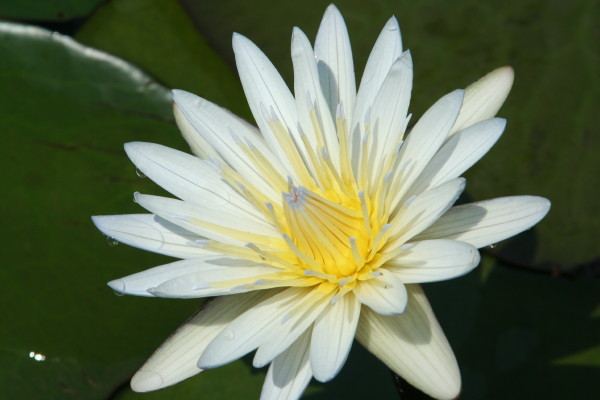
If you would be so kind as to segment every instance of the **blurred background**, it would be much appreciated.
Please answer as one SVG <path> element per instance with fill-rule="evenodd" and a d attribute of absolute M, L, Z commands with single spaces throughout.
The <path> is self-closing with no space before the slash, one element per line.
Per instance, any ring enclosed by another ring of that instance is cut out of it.
<path fill-rule="evenodd" d="M 151 394 L 132 394 L 127 380 L 161 342 L 202 303 L 197 300 L 171 300 L 115 296 L 105 282 L 163 263 L 170 259 L 108 241 L 92 224 L 89 216 L 144 212 L 133 201 L 133 191 L 160 194 L 162 190 L 138 174 L 123 152 L 123 143 L 136 140 L 155 142 L 187 151 L 172 118 L 169 88 L 188 89 L 252 121 L 233 63 L 231 32 L 240 32 L 259 44 L 290 84 L 292 73 L 289 46 L 292 26 L 299 26 L 313 40 L 328 1 L 203 0 L 0 0 L 0 165 L 5 186 L 1 200 L 0 399 L 158 400 L 163 399 L 257 399 L 267 370 L 253 370 L 249 358 L 202 374 L 176 386 Z M 465 201 L 520 194 L 541 195 L 553 201 L 549 216 L 531 231 L 486 250 L 481 266 L 466 277 L 424 286 L 461 366 L 464 390 L 461 399 L 599 399 L 600 353 L 600 200 L 600 144 L 599 3 L 594 0 L 520 0 L 488 1 L 464 0 L 341 0 L 336 3 L 347 21 L 358 79 L 377 35 L 391 14 L 399 19 L 405 48 L 411 49 L 416 70 L 411 110 L 416 119 L 445 92 L 464 87 L 496 67 L 512 64 L 517 74 L 513 91 L 499 114 L 509 120 L 504 135 L 488 155 L 466 174 L 468 184 Z M 327 385 L 313 383 L 306 392 L 305 399 L 398 399 L 390 374 L 381 363 L 356 344 L 342 373 Z"/>

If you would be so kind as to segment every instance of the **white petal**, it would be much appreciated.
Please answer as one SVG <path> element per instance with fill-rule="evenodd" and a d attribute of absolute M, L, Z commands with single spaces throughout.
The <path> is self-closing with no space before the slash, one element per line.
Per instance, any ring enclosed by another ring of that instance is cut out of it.
<path fill-rule="evenodd" d="M 459 176 L 485 155 L 496 142 L 502 133 L 506 124 L 506 120 L 497 118 L 482 121 L 463 130 L 457 133 L 450 138 L 435 155 L 423 171 L 411 189 L 410 193 L 415 194 L 444 183 Z"/>
<path fill-rule="evenodd" d="M 296 400 L 300 398 L 312 376 L 309 359 L 310 330 L 307 330 L 289 348 L 274 359 L 269 368 L 262 390 L 260 400 Z"/>
<path fill-rule="evenodd" d="M 478 265 L 480 258 L 479 253 L 475 247 L 461 241 L 440 239 L 438 240 L 428 240 L 415 242 L 396 258 L 386 263 L 386 268 L 398 276 L 401 281 L 408 284 L 440 281 L 457 277 L 466 274 Z"/>
<path fill-rule="evenodd" d="M 204 137 L 199 134 L 197 129 L 192 125 L 188 119 L 182 112 L 175 102 L 173 105 L 173 112 L 177 126 L 188 144 L 193 154 L 202 159 L 216 159 L 224 161 L 213 147 Z"/>
<path fill-rule="evenodd" d="M 550 209 L 550 201 L 544 198 L 533 196 L 512 196 L 467 204 L 451 208 L 445 215 L 415 238 L 415 240 L 444 238 L 462 241 L 479 248 L 493 244 L 510 237 L 530 228 L 542 219 Z"/>
<path fill-rule="evenodd" d="M 321 300 L 321 296 L 310 288 L 295 288 L 291 287 L 264 301 L 238 317 L 221 332 L 209 345 L 201 357 L 198 364 L 201 368 L 214 368 L 228 363 L 239 358 L 255 349 L 267 339 L 271 339 L 271 333 L 275 328 L 284 324 L 295 325 L 304 314 L 299 312 L 294 315 L 289 314 L 295 310 L 308 310 Z M 299 332 L 292 342 L 303 333 Z"/>
<path fill-rule="evenodd" d="M 258 242 L 262 240 L 268 241 L 279 236 L 278 231 L 267 222 L 248 218 L 247 215 L 240 214 L 236 208 L 209 204 L 198 205 L 173 199 L 158 196 L 144 195 L 136 193 L 135 198 L 136 202 L 149 211 L 169 221 L 197 234 L 220 242 L 239 245 L 243 245 L 249 242 Z"/>
<path fill-rule="evenodd" d="M 201 239 L 199 236 L 152 214 L 133 214 L 131 215 L 94 216 L 92 219 L 97 228 L 108 237 L 125 244 L 138 248 L 177 258 L 191 258 L 209 255 L 214 253 L 194 246 L 190 246 L 190 242 Z"/>
<path fill-rule="evenodd" d="M 312 289 L 307 294 L 308 298 L 302 301 L 298 305 L 288 309 L 287 314 L 279 324 L 273 324 L 268 333 L 261 342 L 257 350 L 253 361 L 253 365 L 258 368 L 267 364 L 286 349 L 304 332 L 308 329 L 319 316 L 330 304 L 329 302 L 333 295 L 324 295 Z"/>
<path fill-rule="evenodd" d="M 186 153 L 157 144 L 140 142 L 132 142 L 125 145 L 126 152 L 136 167 L 156 183 L 171 193 L 185 201 L 204 206 L 221 207 L 232 212 L 235 210 L 238 215 L 260 220 L 264 220 L 262 214 L 251 204 L 222 180 L 220 175 L 212 164 Z"/>
<path fill-rule="evenodd" d="M 314 108 L 318 114 L 323 138 L 325 142 L 320 146 L 325 145 L 328 154 L 331 158 L 334 166 L 339 166 L 339 145 L 336 131 L 330 110 L 321 88 L 314 52 L 306 35 L 299 28 L 294 28 L 292 38 L 292 57 L 294 69 L 294 90 L 299 118 L 303 131 L 311 141 L 314 147 L 313 151 L 318 152 L 322 149 L 318 148 L 319 142 L 316 137 L 310 115 L 310 110 Z"/>
<path fill-rule="evenodd" d="M 352 54 L 349 37 L 343 17 L 335 6 L 331 3 L 326 10 L 320 25 L 315 42 L 314 50 L 317 61 L 320 83 L 326 100 L 329 105 L 331 115 L 335 116 L 337 106 L 341 103 L 346 111 L 346 118 L 351 122 L 356 98 L 356 86 Z"/>
<path fill-rule="evenodd" d="M 275 199 L 279 197 L 279 193 L 273 189 L 271 185 L 256 168 L 243 149 L 244 144 L 250 143 L 273 165 L 276 172 L 284 171 L 282 165 L 269 149 L 257 129 L 228 111 L 200 97 L 181 90 L 173 90 L 173 98 L 176 105 L 175 109 L 193 126 L 191 137 L 184 130 L 184 136 L 190 145 L 199 137 L 219 154 L 217 158 L 226 162 L 240 174 L 268 196 Z"/>
<path fill-rule="evenodd" d="M 462 103 L 463 95 L 463 90 L 457 90 L 444 96 L 426 111 L 411 131 L 402 148 L 399 156 L 398 167 L 395 172 L 394 179 L 401 179 L 402 184 L 392 205 L 392 209 L 401 202 L 407 192 L 445 140 L 451 127 L 456 119 Z"/>
<path fill-rule="evenodd" d="M 402 44 L 399 26 L 395 17 L 391 17 L 387 22 L 380 34 L 368 58 L 359 88 L 356 100 L 355 113 L 353 119 L 352 127 L 364 121 L 367 111 L 372 105 L 375 97 L 379 91 L 390 69 L 394 63 L 402 54 Z"/>
<path fill-rule="evenodd" d="M 408 50 L 398 59 L 393 64 L 378 93 L 374 100 L 370 121 L 376 140 L 376 147 L 373 152 L 379 160 L 379 162 L 383 161 L 383 157 L 397 150 L 396 147 L 403 136 L 406 128 L 407 121 L 407 113 L 411 96 L 413 72 L 411 55 Z M 378 169 L 378 173 L 372 170 L 374 178 L 389 171 L 382 171 Z M 381 167 L 378 162 L 377 167 Z"/>
<path fill-rule="evenodd" d="M 259 280 L 264 276 L 280 272 L 280 269 L 267 265 L 241 260 L 234 260 L 224 259 L 223 263 L 207 262 L 205 267 L 200 270 L 191 272 L 177 276 L 149 289 L 150 293 L 158 297 L 181 298 L 195 298 L 226 295 L 251 291 L 258 289 L 251 283 Z M 250 283 L 238 282 L 242 281 Z"/>
<path fill-rule="evenodd" d="M 197 365 L 197 361 L 208 344 L 226 325 L 240 314 L 275 292 L 269 291 L 263 291 L 218 298 L 204 303 L 200 310 L 172 334 L 154 353 L 136 373 L 131 380 L 131 388 L 137 392 L 146 392 L 160 389 L 177 383 L 202 371 Z"/>
<path fill-rule="evenodd" d="M 405 209 L 400 211 L 397 217 L 394 219 L 390 228 L 390 238 L 384 249 L 385 252 L 392 251 L 396 249 L 414 236 L 420 233 L 441 217 L 455 202 L 465 188 L 465 180 L 462 178 L 457 178 L 421 194 L 414 199 L 410 199 L 404 203 Z"/>
<path fill-rule="evenodd" d="M 214 260 L 230 260 L 233 264 L 238 260 L 228 259 L 223 257 L 207 256 L 179 261 L 159 266 L 112 281 L 107 284 L 117 292 L 131 295 L 146 296 L 151 296 L 152 294 L 148 292 L 148 289 L 153 288 L 169 280 L 195 272 L 201 272 L 206 269 L 214 268 L 210 262 Z"/>
<path fill-rule="evenodd" d="M 281 150 L 267 119 L 264 111 L 272 110 L 273 114 L 285 125 L 297 144 L 302 142 L 296 128 L 298 119 L 294 97 L 275 68 L 262 51 L 248 39 L 239 34 L 233 34 L 233 46 L 238 72 L 251 110 L 259 128 L 272 151 L 278 158 L 287 171 L 284 176 L 290 175 L 294 176 L 294 172 L 286 156 Z"/>
<path fill-rule="evenodd" d="M 332 305 L 328 306 L 315 322 L 313 329 L 310 350 L 310 362 L 315 378 L 321 382 L 325 382 L 332 379 L 339 373 L 347 358 L 354 339 L 356 328 L 359 318 L 361 305 L 357 298 L 350 292 L 342 297 L 339 301 Z"/>
<path fill-rule="evenodd" d="M 363 306 L 357 332 L 357 340 L 396 373 L 405 379 L 412 385 L 432 397 L 439 399 L 453 399 L 457 397 L 461 389 L 460 374 L 457 363 L 451 348 L 441 329 L 421 288 L 417 285 L 408 285 L 408 305 L 405 313 L 397 316 L 383 316 Z"/>
<path fill-rule="evenodd" d="M 502 67 L 496 69 L 470 85 L 465 90 L 465 95 L 462 109 L 451 131 L 453 133 L 465 128 L 480 121 L 494 117 L 503 104 L 511 89 L 514 78 L 514 70 L 510 67 Z"/>
<path fill-rule="evenodd" d="M 407 294 L 405 286 L 396 275 L 383 268 L 379 268 L 377 271 L 381 276 L 365 281 L 358 283 L 353 292 L 360 302 L 364 304 L 379 314 L 386 315 L 397 315 L 404 312 L 407 304 Z"/>

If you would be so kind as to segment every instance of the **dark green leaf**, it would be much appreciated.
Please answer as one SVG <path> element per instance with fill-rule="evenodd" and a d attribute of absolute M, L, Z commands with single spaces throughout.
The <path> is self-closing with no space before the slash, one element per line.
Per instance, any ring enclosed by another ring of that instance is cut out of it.
<path fill-rule="evenodd" d="M 116 297 L 105 284 L 108 280 L 167 261 L 163 258 L 122 246 L 111 248 L 90 222 L 90 215 L 121 212 L 141 212 L 132 202 L 131 192 L 151 187 L 148 181 L 138 178 L 122 151 L 122 143 L 133 140 L 158 141 L 172 146 L 181 145 L 176 128 L 171 122 L 169 92 L 132 66 L 111 56 L 77 44 L 68 38 L 33 27 L 2 23 L 0 29 L 0 84 L 2 88 L 0 128 L 4 144 L 0 161 L 6 187 L 11 189 L 2 199 L 3 227 L 0 240 L 3 244 L 3 266 L 0 270 L 0 280 L 4 283 L 0 312 L 4 322 L 0 326 L 0 385 L 3 395 L 13 399 L 102 399 L 127 378 L 152 350 L 197 306 L 199 302 L 176 302 Z M 36 354 L 42 354 L 45 359 L 36 361 Z"/>
<path fill-rule="evenodd" d="M 114 0 L 99 8 L 92 18 L 86 22 L 77 35 L 78 40 L 86 44 L 113 54 L 135 64 L 150 74 L 167 87 L 187 90 L 238 113 L 245 113 L 248 108 L 237 76 L 207 44 L 197 32 L 177 2 L 170 0 Z"/>
<path fill-rule="evenodd" d="M 19 20 L 56 21 L 63 21 L 85 17 L 95 9 L 104 0 L 53 0 L 49 1 L 43 0 L 9 0 L 0 2 L 0 17 Z"/>
<path fill-rule="evenodd" d="M 462 278 L 440 283 L 423 285 L 444 330 L 457 356 L 463 378 L 463 393 L 460 400 L 483 399 L 580 399 L 597 397 L 598 390 L 595 384 L 600 355 L 597 350 L 600 333 L 600 321 L 592 315 L 599 301 L 597 282 L 583 279 L 573 280 L 511 269 L 487 256 L 483 258 L 482 269 Z M 575 361 L 564 357 L 595 347 Z"/>

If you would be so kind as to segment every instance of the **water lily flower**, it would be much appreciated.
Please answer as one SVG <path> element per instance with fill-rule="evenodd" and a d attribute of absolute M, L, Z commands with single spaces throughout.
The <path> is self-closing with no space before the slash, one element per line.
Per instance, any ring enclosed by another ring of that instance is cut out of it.
<path fill-rule="evenodd" d="M 372 49 L 357 92 L 348 32 L 340 12 L 332 5 L 326 10 L 313 47 L 304 33 L 295 27 L 292 38 L 293 94 L 266 56 L 249 39 L 235 33 L 232 43 L 240 78 L 258 129 L 209 101 L 178 89 L 173 92 L 175 118 L 195 156 L 153 143 L 127 143 L 125 151 L 140 171 L 179 199 L 139 194 L 134 198 L 149 214 L 98 216 L 92 220 L 105 235 L 132 246 L 182 259 L 109 282 L 113 290 L 130 295 L 176 298 L 217 297 L 208 302 L 152 355 L 131 380 L 133 390 L 143 392 L 167 387 L 207 369 L 224 365 L 256 350 L 253 363 L 256 367 L 269 366 L 261 399 L 299 399 L 312 377 L 324 383 L 335 377 L 344 364 L 355 338 L 393 371 L 433 398 L 452 399 L 460 393 L 461 383 L 457 361 L 419 284 L 455 278 L 472 270 L 481 260 L 477 249 L 510 237 L 536 224 L 549 211 L 549 201 L 532 195 L 500 198 L 452 207 L 466 185 L 460 175 L 489 151 L 504 130 L 505 120 L 494 117 L 512 86 L 513 72 L 509 67 L 499 68 L 464 90 L 456 90 L 442 97 L 407 132 L 413 75 L 411 53 L 403 50 L 397 19 L 389 19 Z"/>

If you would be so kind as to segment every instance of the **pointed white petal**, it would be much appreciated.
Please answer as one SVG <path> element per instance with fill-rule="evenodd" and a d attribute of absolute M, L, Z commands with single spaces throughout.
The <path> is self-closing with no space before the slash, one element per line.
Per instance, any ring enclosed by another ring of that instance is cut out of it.
<path fill-rule="evenodd" d="M 351 291 L 334 304 L 327 307 L 315 322 L 313 329 L 310 350 L 310 362 L 315 378 L 322 382 L 330 381 L 339 373 L 347 358 L 354 339 L 356 328 L 359 318 L 361 306 L 357 299 Z"/>
<path fill-rule="evenodd" d="M 289 161 L 280 147 L 269 124 L 264 111 L 272 111 L 276 117 L 280 120 L 294 138 L 296 143 L 302 142 L 297 131 L 298 118 L 296 108 L 296 103 L 289 89 L 273 65 L 259 48 L 248 39 L 239 34 L 233 34 L 233 46 L 238 72 L 251 110 L 260 130 L 265 137 L 268 145 L 275 155 L 286 169 L 284 176 L 290 175 L 296 177 Z"/>
<path fill-rule="evenodd" d="M 463 96 L 463 90 L 457 90 L 444 96 L 426 111 L 411 131 L 402 148 L 399 156 L 398 167 L 395 172 L 394 179 L 402 179 L 402 185 L 392 205 L 392 209 L 403 199 L 412 185 L 438 150 L 446 138 L 450 129 L 454 123 L 461 107 Z"/>
<path fill-rule="evenodd" d="M 393 222 L 390 228 L 390 238 L 388 244 L 383 248 L 385 252 L 392 251 L 403 245 L 407 241 L 427 228 L 442 216 L 455 202 L 465 188 L 465 180 L 462 178 L 457 178 L 421 194 L 414 199 L 410 199 L 404 203 L 405 210 L 401 210 L 399 215 Z"/>
<path fill-rule="evenodd" d="M 193 128 L 191 132 L 191 138 L 184 130 L 184 136 L 190 145 L 199 138 L 218 153 L 220 159 L 226 162 L 240 174 L 268 196 L 274 198 L 279 198 L 279 193 L 274 190 L 269 183 L 256 168 L 243 149 L 246 143 L 250 143 L 273 165 L 276 172 L 284 171 L 282 165 L 269 149 L 257 129 L 228 111 L 200 97 L 181 90 L 173 90 L 173 97 L 175 104 L 175 108 Z"/>
<path fill-rule="evenodd" d="M 217 267 L 210 263 L 216 260 L 221 260 L 218 262 L 225 263 L 230 262 L 235 265 L 238 260 L 222 257 L 208 256 L 178 261 L 156 267 L 118 279 L 109 282 L 108 285 L 114 290 L 121 293 L 132 295 L 144 296 L 148 297 L 153 295 L 147 290 L 156 287 L 169 280 L 192 273 L 201 272 L 208 269 L 213 269 Z"/>
<path fill-rule="evenodd" d="M 407 294 L 405 286 L 401 280 L 393 273 L 384 268 L 381 268 L 376 271 L 382 276 L 365 281 L 359 282 L 353 292 L 363 305 L 364 304 L 379 314 L 386 315 L 397 315 L 404 312 L 407 304 Z"/>
<path fill-rule="evenodd" d="M 127 245 L 169 256 L 184 259 L 205 256 L 213 253 L 203 249 L 189 245 L 192 241 L 203 239 L 197 235 L 152 214 L 134 214 L 130 215 L 94 216 L 92 219 L 97 228 L 108 237 Z"/>
<path fill-rule="evenodd" d="M 357 331 L 357 340 L 396 373 L 405 379 L 412 385 L 432 397 L 447 400 L 456 398 L 460 392 L 461 386 L 460 374 L 456 360 L 448 342 L 444 335 L 422 290 L 418 285 L 408 285 L 408 305 L 405 313 L 397 316 L 386 316 L 380 315 L 364 306 Z"/>
<path fill-rule="evenodd" d="M 183 137 L 190 147 L 192 153 L 201 159 L 216 159 L 224 161 L 219 154 L 209 143 L 204 137 L 199 134 L 197 130 L 179 108 L 176 103 L 173 103 L 173 112 L 176 123 Z"/>
<path fill-rule="evenodd" d="M 267 238 L 279 238 L 279 232 L 267 222 L 256 219 L 251 219 L 246 215 L 239 213 L 238 209 L 224 205 L 205 204 L 199 205 L 173 199 L 158 196 L 144 195 L 136 193 L 135 198 L 136 202 L 149 211 L 181 227 L 197 234 L 220 242 L 239 245 Z"/>
<path fill-rule="evenodd" d="M 391 17 L 388 21 L 381 32 L 368 58 L 358 91 L 353 119 L 352 127 L 364 121 L 367 111 L 372 105 L 375 97 L 379 91 L 390 69 L 394 63 L 402 54 L 402 44 L 399 26 L 395 17 Z"/>
<path fill-rule="evenodd" d="M 251 284 L 260 280 L 262 276 L 278 273 L 280 269 L 267 265 L 254 263 L 249 261 L 224 259 L 223 262 L 209 261 L 202 269 L 177 276 L 149 289 L 150 294 L 158 297 L 179 298 L 199 298 L 203 297 L 227 295 L 257 290 L 257 286 Z"/>
<path fill-rule="evenodd" d="M 381 167 L 379 164 L 385 155 L 397 150 L 396 147 L 403 136 L 406 128 L 407 121 L 407 113 L 411 96 L 413 72 L 412 65 L 412 59 L 409 51 L 406 51 L 402 56 L 395 61 L 390 70 L 374 100 L 370 120 L 373 134 L 378 137 L 376 141 L 377 145 L 374 153 L 380 161 L 376 161 L 376 166 Z M 386 171 L 377 170 L 380 172 L 372 171 L 374 177 L 387 173 Z"/>
<path fill-rule="evenodd" d="M 544 198 L 533 196 L 512 196 L 467 204 L 451 208 L 445 215 L 415 238 L 415 240 L 434 239 L 451 239 L 465 242 L 479 248 L 493 244 L 510 237 L 530 228 L 542 219 L 550 209 L 550 201 Z"/>
<path fill-rule="evenodd" d="M 466 274 L 478 265 L 480 258 L 479 253 L 475 247 L 461 241 L 440 239 L 438 240 L 428 240 L 415 242 L 397 257 L 386 263 L 386 268 L 398 276 L 401 281 L 408 284 L 440 281 L 457 277 Z"/>
<path fill-rule="evenodd" d="M 274 359 L 269 368 L 262 390 L 260 400 L 295 400 L 299 399 L 310 381 L 312 375 L 309 360 L 310 330 L 306 330 L 289 348 Z"/>
<path fill-rule="evenodd" d="M 291 327 L 300 322 L 299 320 L 304 314 L 301 310 L 308 310 L 320 301 L 322 297 L 311 288 L 297 288 L 291 287 L 264 301 L 238 317 L 223 330 L 209 345 L 201 357 L 198 364 L 201 368 L 214 368 L 228 363 L 239 358 L 255 349 L 267 339 L 272 339 L 271 332 L 279 326 L 287 324 Z M 292 342 L 304 332 L 302 330 L 293 338 Z M 289 314 L 295 310 L 299 311 L 295 314 Z M 314 317 L 310 322 L 314 321 Z"/>
<path fill-rule="evenodd" d="M 183 152 L 157 144 L 140 142 L 132 142 L 125 145 L 125 149 L 129 157 L 138 169 L 159 185 L 171 193 L 185 201 L 203 206 L 222 207 L 231 211 L 236 209 L 238 215 L 243 216 L 247 215 L 254 219 L 265 220 L 261 213 L 243 197 L 223 181 L 213 164 Z"/>
<path fill-rule="evenodd" d="M 325 146 L 334 166 L 339 166 L 339 145 L 336 130 L 333 121 L 331 112 L 321 88 L 314 52 L 306 35 L 299 28 L 294 28 L 292 38 L 292 57 L 294 69 L 294 89 L 299 119 L 304 133 L 310 138 L 315 153 L 320 152 L 319 146 Z M 311 109 L 317 112 L 324 143 L 320 144 L 315 135 L 310 115 Z"/>
<path fill-rule="evenodd" d="M 419 177 L 409 192 L 415 194 L 444 183 L 459 176 L 485 155 L 496 142 L 502 133 L 506 124 L 506 120 L 497 118 L 482 121 L 463 130 L 452 136 L 442 147 L 431 160 Z"/>
<path fill-rule="evenodd" d="M 465 94 L 463 106 L 457 119 L 451 131 L 451 134 L 467 127 L 480 121 L 494 117 L 503 104 L 511 89 L 514 78 L 514 70 L 507 66 L 496 69 L 470 85 L 465 90 Z"/>
<path fill-rule="evenodd" d="M 335 116 L 337 106 L 341 103 L 346 111 L 346 118 L 351 122 L 356 98 L 356 86 L 352 54 L 349 37 L 343 17 L 335 5 L 331 4 L 327 8 L 320 25 L 315 42 L 314 50 L 317 61 L 320 83 L 332 116 Z"/>
<path fill-rule="evenodd" d="M 177 383 L 202 371 L 197 365 L 197 361 L 208 344 L 224 327 L 240 314 L 275 292 L 265 291 L 230 296 L 218 298 L 204 303 L 200 310 L 179 328 L 161 345 L 131 379 L 131 388 L 137 392 L 146 392 L 160 389 Z"/>

